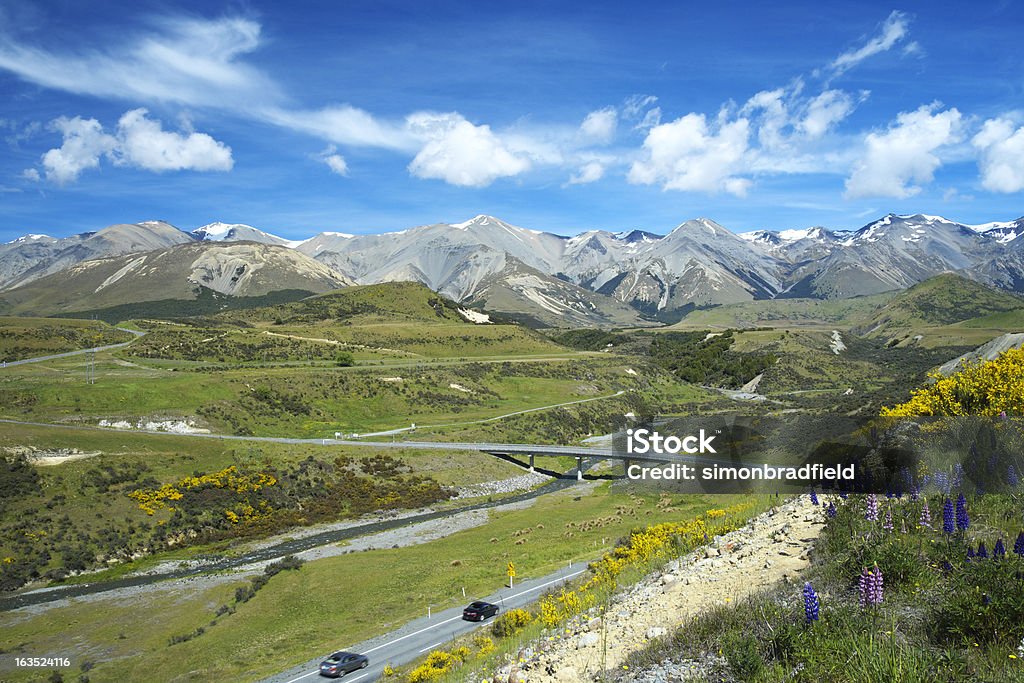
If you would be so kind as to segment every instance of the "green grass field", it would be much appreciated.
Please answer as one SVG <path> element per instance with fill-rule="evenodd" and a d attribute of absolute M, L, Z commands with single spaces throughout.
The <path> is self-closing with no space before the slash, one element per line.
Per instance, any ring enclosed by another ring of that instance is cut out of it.
<path fill-rule="evenodd" d="M 612 493 L 607 485 L 584 497 L 571 490 L 540 499 L 529 509 L 492 513 L 491 522 L 421 546 L 358 553 L 310 562 L 297 571 L 279 574 L 251 600 L 209 627 L 218 606 L 230 603 L 237 582 L 170 599 L 158 591 L 126 603 L 114 600 L 75 603 L 27 620 L 12 612 L 0 615 L 0 648 L 9 653 L 59 651 L 73 657 L 75 667 L 87 657 L 99 662 L 89 674 L 91 681 L 139 680 L 158 670 L 165 680 L 254 680 L 297 663 L 395 627 L 424 612 L 429 603 L 438 609 L 463 603 L 462 588 L 470 595 L 489 594 L 503 583 L 507 561 L 514 562 L 522 577 L 540 576 L 570 561 L 593 559 L 633 527 L 668 520 L 682 520 L 736 501 L 731 497 L 690 496 L 676 501 L 673 510 L 656 507 L 657 498 Z M 193 640 L 169 647 L 168 638 L 193 631 L 206 625 L 206 632 Z M 588 530 L 566 529 L 567 522 L 593 520 L 596 526 Z M 30 680 L 14 672 L 2 671 L 13 680 Z M 67 640 L 69 624 L 77 635 L 72 645 Z"/>

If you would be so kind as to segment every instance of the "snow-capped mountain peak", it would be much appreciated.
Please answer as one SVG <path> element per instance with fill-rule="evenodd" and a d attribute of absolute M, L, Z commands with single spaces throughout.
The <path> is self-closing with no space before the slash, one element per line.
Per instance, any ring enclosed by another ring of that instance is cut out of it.
<path fill-rule="evenodd" d="M 221 222 L 215 222 L 200 227 L 190 233 L 193 238 L 199 241 L 250 241 L 294 248 L 306 240 L 288 240 L 245 224 L 229 224 Z"/>
<path fill-rule="evenodd" d="M 195 229 L 192 233 L 197 239 L 205 241 L 221 241 L 230 239 L 233 232 L 242 229 L 256 230 L 252 226 L 241 224 L 229 224 L 221 222 L 214 222 Z"/>
<path fill-rule="evenodd" d="M 49 240 L 56 241 L 56 239 L 44 234 L 28 234 L 10 241 L 6 244 L 14 244 L 25 243 L 43 240 Z"/>

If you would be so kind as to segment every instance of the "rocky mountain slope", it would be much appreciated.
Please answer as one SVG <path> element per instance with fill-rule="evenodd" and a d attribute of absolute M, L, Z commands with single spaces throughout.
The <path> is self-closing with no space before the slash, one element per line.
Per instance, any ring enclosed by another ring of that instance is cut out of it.
<path fill-rule="evenodd" d="M 398 232 L 367 235 L 324 232 L 305 240 L 288 240 L 244 224 L 212 223 L 187 233 L 160 221 L 119 225 L 59 240 L 34 234 L 0 246 L 0 289 L 13 289 L 90 259 L 144 252 L 190 242 L 206 246 L 244 241 L 289 248 L 314 260 L 348 281 L 366 285 L 390 281 L 417 281 L 459 302 L 485 302 L 495 310 L 536 320 L 540 324 L 641 324 L 644 318 L 674 321 L 696 308 L 779 298 L 841 299 L 903 289 L 941 273 L 954 272 L 979 282 L 1016 292 L 1024 292 L 1024 220 L 970 226 L 936 216 L 890 214 L 855 231 L 833 232 L 821 227 L 777 232 L 759 231 L 739 235 L 706 218 L 685 221 L 663 236 L 641 231 L 615 232 L 592 230 L 569 238 L 515 226 L 492 216 L 481 215 L 462 223 L 425 225 Z"/>
<path fill-rule="evenodd" d="M 351 282 L 320 263 L 286 247 L 246 242 L 225 242 L 209 244 L 192 243 L 136 254 L 87 260 L 19 287 L 0 293 L 0 311 L 16 314 L 31 313 L 48 315 L 56 313 L 91 310 L 131 303 L 172 299 L 193 300 L 205 289 L 226 296 L 259 296 L 283 290 L 299 290 L 318 293 L 348 286 Z"/>

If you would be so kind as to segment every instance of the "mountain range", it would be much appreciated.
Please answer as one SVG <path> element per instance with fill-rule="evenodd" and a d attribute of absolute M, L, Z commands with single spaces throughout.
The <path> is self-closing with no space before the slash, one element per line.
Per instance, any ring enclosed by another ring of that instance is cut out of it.
<path fill-rule="evenodd" d="M 251 295 L 286 289 L 320 292 L 347 285 L 416 280 L 464 305 L 488 308 L 540 326 L 625 325 L 677 320 L 693 309 L 763 299 L 794 298 L 839 299 L 907 288 L 944 271 L 1014 292 L 1024 292 L 1024 218 L 972 227 L 938 216 L 889 214 L 855 231 L 832 231 L 822 227 L 736 234 L 706 217 L 683 222 L 664 236 L 638 230 L 619 232 L 595 230 L 568 237 L 515 226 L 485 214 L 461 223 L 425 225 L 398 232 L 367 235 L 323 232 L 303 241 L 288 240 L 244 224 L 212 223 L 187 233 L 163 221 L 122 224 L 62 239 L 30 234 L 0 246 L 0 294 L 3 312 L 41 314 L 93 309 L 127 296 L 143 302 L 157 288 L 166 296 L 189 298 L 205 288 L 227 295 Z"/>

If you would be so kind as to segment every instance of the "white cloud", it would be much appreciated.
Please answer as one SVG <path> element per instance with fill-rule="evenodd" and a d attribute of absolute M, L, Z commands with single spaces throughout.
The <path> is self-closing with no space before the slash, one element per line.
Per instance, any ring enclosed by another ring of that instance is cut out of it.
<path fill-rule="evenodd" d="M 580 126 L 579 133 L 585 140 L 599 144 L 607 144 L 614 138 L 618 117 L 616 110 L 610 106 L 589 113 Z"/>
<path fill-rule="evenodd" d="M 417 138 L 409 131 L 405 122 L 394 122 L 382 121 L 364 110 L 347 105 L 337 105 L 315 110 L 291 110 L 279 108 L 265 108 L 262 113 L 267 119 L 276 124 L 312 134 L 333 143 L 364 147 L 373 147 L 411 152 L 418 148 Z"/>
<path fill-rule="evenodd" d="M 621 113 L 624 120 L 636 122 L 633 129 L 640 130 L 646 130 L 660 124 L 661 112 L 659 107 L 654 106 L 658 100 L 656 96 L 633 95 L 626 99 L 622 107 Z"/>
<path fill-rule="evenodd" d="M 316 157 L 323 163 L 334 173 L 341 176 L 348 176 L 348 166 L 343 156 L 337 153 L 337 149 L 334 145 L 330 145 Z"/>
<path fill-rule="evenodd" d="M 839 55 L 830 65 L 834 73 L 840 74 L 859 64 L 870 57 L 889 50 L 908 35 L 909 19 L 905 13 L 894 10 L 883 23 L 879 34 L 859 48 L 850 50 Z"/>
<path fill-rule="evenodd" d="M 934 103 L 920 107 L 916 111 L 899 113 L 895 123 L 883 132 L 872 132 L 865 137 L 865 153 L 854 165 L 852 173 L 846 182 L 846 196 L 850 198 L 877 196 L 905 198 L 921 192 L 920 185 L 931 181 L 942 160 L 934 153 L 941 147 L 961 140 L 962 116 L 956 108 L 938 111 L 940 104 Z"/>
<path fill-rule="evenodd" d="M 210 171 L 230 171 L 233 166 L 231 149 L 207 134 L 188 131 L 184 133 L 164 131 L 161 122 L 147 118 L 147 110 L 141 108 L 126 112 L 118 121 L 117 144 L 111 151 L 116 163 L 133 166 L 155 172 L 179 170 Z"/>
<path fill-rule="evenodd" d="M 741 110 L 742 114 L 750 114 L 761 111 L 760 124 L 758 128 L 758 139 L 761 145 L 768 149 L 776 149 L 784 146 L 783 130 L 789 123 L 789 117 L 784 99 L 786 89 L 780 88 L 775 90 L 758 92 L 750 98 Z"/>
<path fill-rule="evenodd" d="M 582 166 L 577 173 L 573 174 L 567 182 L 568 185 L 587 184 L 600 180 L 603 176 L 605 172 L 605 165 L 598 161 L 590 161 Z"/>
<path fill-rule="evenodd" d="M 643 144 L 644 158 L 633 162 L 628 174 L 628 181 L 637 184 L 661 184 L 664 189 L 710 192 L 724 191 L 740 196 L 745 194 L 751 183 L 748 179 L 735 176 L 747 151 L 750 128 L 749 121 L 743 117 L 729 123 L 720 121 L 710 126 L 703 114 L 690 113 L 669 123 L 659 125 L 651 129 Z"/>
<path fill-rule="evenodd" d="M 440 179 L 453 185 L 471 187 L 485 187 L 499 178 L 514 176 L 529 170 L 531 165 L 528 159 L 511 151 L 487 125 L 474 125 L 459 114 L 447 113 L 417 112 L 406 118 L 409 132 L 427 141 L 408 166 L 409 171 L 416 177 Z"/>
<path fill-rule="evenodd" d="M 20 175 L 23 179 L 28 180 L 32 182 L 38 182 L 42 179 L 37 169 L 33 168 L 29 168 L 22 171 Z"/>
<path fill-rule="evenodd" d="M 237 16 L 211 20 L 165 17 L 150 22 L 151 29 L 142 35 L 101 41 L 103 46 L 83 51 L 56 53 L 21 44 L 7 36 L 0 44 L 0 67 L 38 85 L 80 94 L 145 101 L 153 100 L 228 108 L 244 108 L 278 99 L 280 94 L 276 84 L 257 69 L 241 62 L 240 58 L 256 49 L 260 42 L 261 27 L 257 22 Z"/>
<path fill-rule="evenodd" d="M 117 143 L 115 138 L 103 132 L 101 124 L 95 119 L 83 119 L 77 116 L 73 118 L 60 117 L 52 123 L 53 128 L 63 134 L 63 142 L 61 147 L 49 150 L 42 157 L 42 163 L 47 179 L 62 185 L 76 180 L 84 170 L 99 167 L 100 158 L 114 149 Z"/>
<path fill-rule="evenodd" d="M 854 99 L 847 93 L 840 90 L 825 90 L 808 102 L 803 117 L 797 124 L 797 129 L 809 139 L 816 139 L 821 137 L 851 113 L 855 107 Z M 866 91 L 862 96 L 862 101 L 867 95 Z"/>
<path fill-rule="evenodd" d="M 46 151 L 41 161 L 47 179 L 62 185 L 77 180 L 83 171 L 99 167 L 101 158 L 105 156 L 117 165 L 126 165 L 156 172 L 172 170 L 226 171 L 234 167 L 230 148 L 206 134 L 189 131 L 182 133 L 164 131 L 161 122 L 147 118 L 146 109 L 135 109 L 127 112 L 120 118 L 115 135 L 108 134 L 96 119 L 89 119 L 60 117 L 52 123 L 52 127 L 63 135 L 62 146 Z M 31 172 L 39 173 L 33 169 L 27 169 L 23 175 L 31 179 Z"/>
<path fill-rule="evenodd" d="M 1024 127 L 1015 128 L 1016 123 L 1004 118 L 997 118 L 986 121 L 972 140 L 972 144 L 979 152 L 979 164 L 983 187 L 991 192 L 1012 193 L 1024 190 Z"/>

